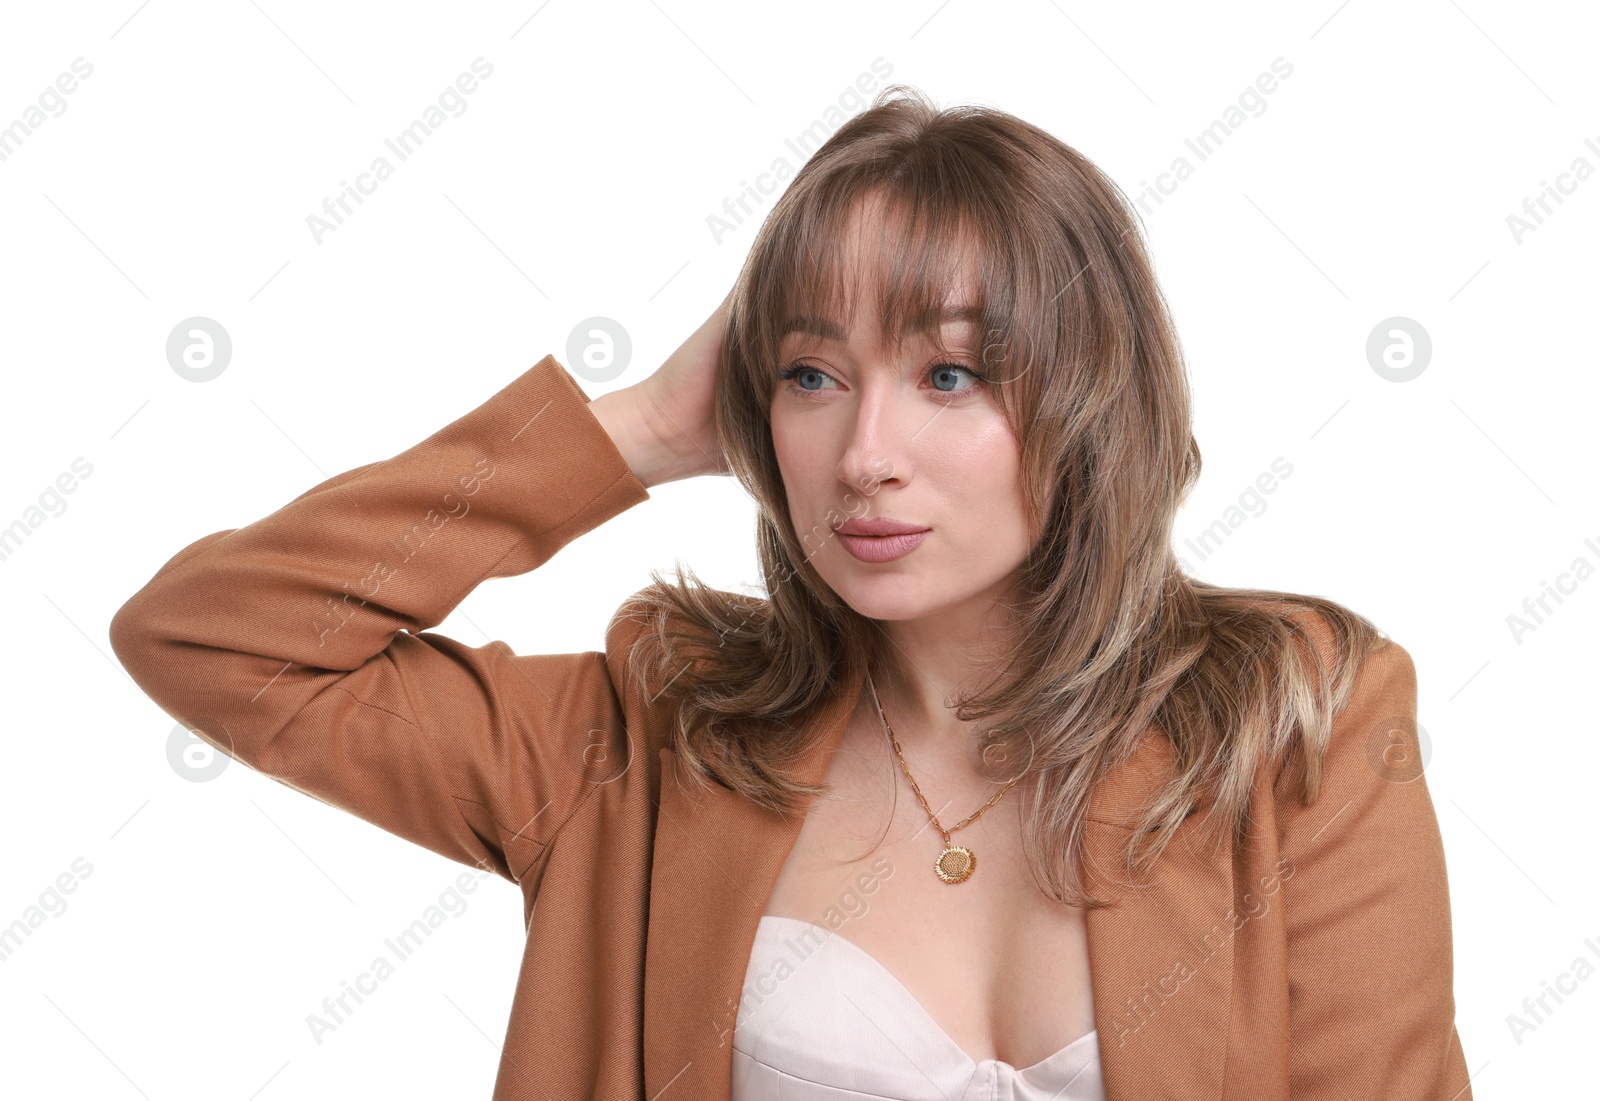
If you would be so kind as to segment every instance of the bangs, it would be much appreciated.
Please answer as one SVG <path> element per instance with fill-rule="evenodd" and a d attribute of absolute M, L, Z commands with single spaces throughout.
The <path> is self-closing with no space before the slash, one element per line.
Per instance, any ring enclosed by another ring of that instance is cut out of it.
<path fill-rule="evenodd" d="M 914 186 L 891 194 L 883 185 L 862 192 L 845 186 L 816 192 L 782 223 L 782 228 L 768 244 L 771 263 L 761 266 L 767 278 L 752 289 L 755 311 L 753 361 L 776 374 L 782 340 L 790 331 L 840 339 L 854 326 L 869 326 L 874 315 L 885 342 L 893 348 L 914 335 L 944 349 L 943 325 L 959 321 L 971 322 L 971 354 L 981 358 L 992 379 L 1002 380 L 1015 365 L 996 351 L 1009 345 L 1015 290 L 1008 273 L 1014 270 L 998 252 L 998 235 L 981 215 L 954 202 L 947 188 L 925 195 Z"/>

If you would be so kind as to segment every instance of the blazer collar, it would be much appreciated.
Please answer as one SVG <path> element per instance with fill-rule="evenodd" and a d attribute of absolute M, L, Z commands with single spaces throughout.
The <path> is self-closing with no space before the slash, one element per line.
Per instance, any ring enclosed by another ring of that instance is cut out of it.
<path fill-rule="evenodd" d="M 1093 999 L 1107 1101 L 1159 1096 L 1182 1101 L 1219 1101 L 1231 1005 L 1233 864 L 1227 852 L 1204 854 L 1190 844 L 1192 818 L 1180 828 L 1148 875 L 1131 888 L 1115 875 L 1137 815 L 1169 774 L 1172 753 L 1169 741 L 1153 726 L 1145 731 L 1131 756 L 1107 775 L 1092 795 L 1084 843 L 1091 890 L 1118 903 L 1086 916 Z M 653 848 L 645 974 L 643 1051 L 646 1095 L 652 1101 L 720 1101 L 731 1097 L 732 1046 L 742 989 L 759 922 L 780 872 L 799 835 L 804 815 L 781 816 L 717 785 L 702 793 L 680 769 L 675 750 L 662 748 L 660 801 Z M 820 782 L 858 701 L 865 678 L 857 671 L 837 698 L 812 719 L 796 773 L 812 784 Z"/>

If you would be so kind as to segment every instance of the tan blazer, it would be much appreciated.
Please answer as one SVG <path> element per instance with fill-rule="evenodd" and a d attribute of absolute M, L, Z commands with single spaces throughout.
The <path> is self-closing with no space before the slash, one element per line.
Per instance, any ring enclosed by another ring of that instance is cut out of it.
<path fill-rule="evenodd" d="M 601 652 L 517 655 L 499 641 L 476 648 L 431 632 L 481 581 L 534 570 L 568 543 L 649 496 L 588 409 L 585 393 L 550 355 L 478 407 L 407 451 L 327 480 L 248 527 L 206 535 L 178 552 L 113 618 L 110 641 L 127 670 L 161 708 L 246 765 L 454 860 L 491 869 L 521 888 L 528 936 L 493 1097 L 497 1100 L 727 1101 L 736 1015 L 758 920 L 801 827 L 722 789 L 700 797 L 680 785 L 665 705 L 637 693 L 619 662 L 640 623 L 614 615 Z M 1373 658 L 1335 728 L 1324 793 L 1311 809 L 1275 800 L 1264 782 L 1253 797 L 1257 831 L 1247 849 L 1211 860 L 1196 853 L 1186 824 L 1143 885 L 1087 919 L 1093 994 L 1106 1093 L 1110 1101 L 1470 1099 L 1454 1015 L 1450 910 L 1441 837 L 1424 778 L 1387 777 L 1380 744 L 1386 730 L 1415 721 L 1416 679 L 1411 657 L 1395 643 Z M 1161 782 L 1169 743 L 1152 727 L 1132 759 L 1097 788 L 1087 832 L 1089 867 L 1114 868 L 1136 812 Z M 815 739 L 799 771 L 819 781 L 858 698 L 859 676 L 810 726 Z"/>

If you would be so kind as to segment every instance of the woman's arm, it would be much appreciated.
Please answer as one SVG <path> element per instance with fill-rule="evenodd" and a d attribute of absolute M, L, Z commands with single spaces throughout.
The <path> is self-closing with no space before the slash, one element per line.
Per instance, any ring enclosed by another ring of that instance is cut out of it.
<path fill-rule="evenodd" d="M 1467 1070 L 1455 1023 L 1451 913 L 1442 838 L 1426 782 L 1416 761 L 1417 677 L 1410 653 L 1392 641 L 1369 657 L 1345 709 L 1335 718 L 1319 799 L 1308 809 L 1293 801 L 1280 814 L 1280 853 L 1293 866 L 1283 886 L 1290 982 L 1290 1095 L 1299 1101 L 1384 1097 L 1401 1101 L 1471 1101 Z M 1394 755 L 1389 730 L 1397 731 L 1411 762 Z"/>
<path fill-rule="evenodd" d="M 157 704 L 208 742 L 255 769 L 448 857 L 516 879 L 536 859 L 594 784 L 588 748 L 601 739 L 620 747 L 625 736 L 615 689 L 601 653 L 518 656 L 499 641 L 475 648 L 430 632 L 483 580 L 534 570 L 567 543 L 650 495 L 569 374 L 548 356 L 480 406 L 399 455 L 333 477 L 244 528 L 207 535 L 175 555 L 113 617 L 110 642 L 130 674 Z M 611 411 L 631 457 L 646 473 L 671 466 L 624 401 L 614 399 Z"/>

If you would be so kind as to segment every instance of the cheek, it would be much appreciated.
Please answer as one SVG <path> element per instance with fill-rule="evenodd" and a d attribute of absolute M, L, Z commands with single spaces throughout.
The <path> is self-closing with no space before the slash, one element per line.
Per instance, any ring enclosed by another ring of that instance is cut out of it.
<path fill-rule="evenodd" d="M 1013 559 L 1030 544 L 1022 478 L 1021 454 L 1008 426 L 1002 423 L 998 428 L 965 434 L 960 440 L 938 450 L 938 480 L 942 488 L 943 508 L 953 516 L 952 533 L 973 557 L 968 565 L 983 571 L 997 563 L 1009 569 Z"/>
<path fill-rule="evenodd" d="M 941 442 L 938 448 L 923 460 L 936 462 L 941 472 L 941 479 L 966 506 L 987 516 L 1006 513 L 1014 507 L 1013 502 L 1020 499 L 1021 458 L 1019 448 L 1006 423 L 1002 420 L 961 433 L 957 438 Z"/>
<path fill-rule="evenodd" d="M 796 447 L 804 447 L 804 435 L 790 432 L 786 418 L 775 410 L 770 422 L 770 427 L 775 457 L 786 483 L 792 485 L 796 484 L 794 480 L 805 468 L 805 457 Z"/>
<path fill-rule="evenodd" d="M 814 491 L 811 487 L 816 480 L 816 459 L 810 452 L 816 450 L 816 444 L 807 438 L 805 432 L 790 432 L 784 429 L 781 418 L 773 418 L 773 458 L 778 459 L 778 478 L 784 488 L 784 496 L 789 502 L 789 518 L 798 530 L 803 530 L 802 515 L 810 512 Z"/>
<path fill-rule="evenodd" d="M 774 454 L 791 511 L 810 508 L 817 492 L 825 492 L 824 483 L 830 479 L 834 464 L 826 457 L 824 441 L 815 430 L 808 431 L 776 411 L 770 422 Z"/>

